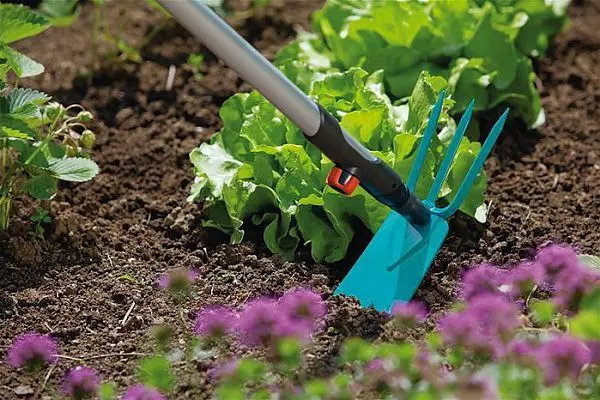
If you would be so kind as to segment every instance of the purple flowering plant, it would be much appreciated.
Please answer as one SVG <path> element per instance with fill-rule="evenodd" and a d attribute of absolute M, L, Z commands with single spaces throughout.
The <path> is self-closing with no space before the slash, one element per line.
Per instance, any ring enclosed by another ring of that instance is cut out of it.
<path fill-rule="evenodd" d="M 100 388 L 101 379 L 96 370 L 85 366 L 78 366 L 71 369 L 64 376 L 62 384 L 62 392 L 67 396 L 73 399 L 79 400 L 84 399 L 93 398 L 97 393 Z"/>
<path fill-rule="evenodd" d="M 36 370 L 48 364 L 56 364 L 58 360 L 58 344 L 54 339 L 47 335 L 43 335 L 36 332 L 28 332 L 17 337 L 8 351 L 6 359 L 7 364 L 14 368 L 24 368 L 31 371 Z"/>
<path fill-rule="evenodd" d="M 183 300 L 187 294 L 188 295 L 192 285 L 199 279 L 199 273 L 193 269 L 179 268 L 167 272 L 159 276 L 158 281 L 158 287 L 161 289 L 166 290 L 177 300 Z"/>
<path fill-rule="evenodd" d="M 462 277 L 460 296 L 455 304 L 446 310 L 430 315 L 422 302 L 395 303 L 390 313 L 380 315 L 389 321 L 381 335 L 402 340 L 374 342 L 350 336 L 340 345 L 339 370 L 326 378 L 307 379 L 304 368 L 311 365 L 312 341 L 330 346 L 328 332 L 336 326 L 326 327 L 327 306 L 319 294 L 307 288 L 293 288 L 278 298 L 256 298 L 236 308 L 219 305 L 207 305 L 197 312 L 192 325 L 195 340 L 201 343 L 208 357 L 200 359 L 199 363 L 209 363 L 208 378 L 215 383 L 215 394 L 218 399 L 249 398 L 339 399 L 362 398 L 419 398 L 425 400 L 444 398 L 471 398 L 494 399 L 517 398 L 543 398 L 550 393 L 557 399 L 580 398 L 597 398 L 600 393 L 600 298 L 599 273 L 581 263 L 573 250 L 564 246 L 550 245 L 541 250 L 533 260 L 524 261 L 515 266 L 496 266 L 482 264 L 469 269 Z M 137 370 L 138 385 L 129 388 L 120 398 L 128 400 L 157 400 L 171 394 L 177 380 L 172 361 L 187 362 L 166 351 L 140 360 Z M 56 363 L 58 359 L 56 342 L 48 336 L 33 332 L 22 335 L 15 340 L 6 357 L 7 364 L 15 368 Z M 97 396 L 104 399 L 116 397 L 104 394 L 98 373 L 86 366 L 71 368 L 62 380 L 62 391 L 65 396 L 76 399 Z M 160 286 L 168 290 L 190 286 L 198 276 L 188 270 L 178 270 L 161 277 Z M 239 350 L 252 352 L 256 357 L 240 357 Z M 426 319 L 435 323 L 433 330 L 421 323 Z M 557 393 L 571 393 L 574 397 L 559 397 Z M 165 335 L 169 341 L 174 330 Z M 406 330 L 407 325 L 419 328 Z"/>

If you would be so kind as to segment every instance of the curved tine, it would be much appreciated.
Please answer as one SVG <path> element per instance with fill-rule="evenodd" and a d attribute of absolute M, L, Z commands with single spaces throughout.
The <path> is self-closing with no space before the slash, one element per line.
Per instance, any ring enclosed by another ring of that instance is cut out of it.
<path fill-rule="evenodd" d="M 468 171 L 464 180 L 461 184 L 457 192 L 455 197 L 449 205 L 441 209 L 437 208 L 432 210 L 433 213 L 443 218 L 447 218 L 456 212 L 467 195 L 482 167 L 503 128 L 509 112 L 508 107 L 492 128 L 489 135 Z"/>
<path fill-rule="evenodd" d="M 475 101 L 471 100 L 461 119 L 455 132 L 452 141 L 448 147 L 447 152 L 442 162 L 439 170 L 425 202 L 430 206 L 434 206 L 442 185 L 445 180 L 453 160 L 471 119 Z"/>
<path fill-rule="evenodd" d="M 416 184 L 421 172 L 422 166 L 425 160 L 430 143 L 436 130 L 443 103 L 445 96 L 445 91 L 442 90 L 434 106 L 429 118 L 425 131 L 418 149 L 416 157 L 407 182 L 407 186 L 410 191 L 414 191 Z"/>

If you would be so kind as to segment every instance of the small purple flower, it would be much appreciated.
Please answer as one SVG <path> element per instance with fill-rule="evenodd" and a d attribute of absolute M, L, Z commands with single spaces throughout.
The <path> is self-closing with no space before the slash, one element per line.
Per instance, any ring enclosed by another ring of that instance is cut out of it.
<path fill-rule="evenodd" d="M 418 323 L 423 322 L 426 318 L 428 313 L 426 307 L 422 302 L 416 301 L 411 301 L 407 303 L 398 302 L 394 304 L 391 310 L 391 313 L 399 323 L 412 326 Z"/>
<path fill-rule="evenodd" d="M 163 395 L 156 389 L 147 387 L 141 384 L 137 384 L 137 385 L 130 387 L 125 393 L 122 398 L 122 400 L 166 400 L 167 398 Z"/>
<path fill-rule="evenodd" d="M 536 358 L 536 348 L 528 341 L 519 339 L 515 339 L 509 343 L 507 352 L 506 357 L 511 360 L 519 364 L 527 366 L 534 366 L 536 363 L 535 356 Z"/>
<path fill-rule="evenodd" d="M 213 368 L 208 371 L 208 375 L 211 379 L 215 380 L 234 375 L 236 373 L 240 363 L 239 359 L 232 359 Z"/>
<path fill-rule="evenodd" d="M 90 398 L 94 396 L 100 387 L 101 379 L 94 369 L 83 366 L 79 366 L 69 370 L 63 379 L 62 388 L 65 395 L 75 399 L 79 399 Z"/>
<path fill-rule="evenodd" d="M 497 358 L 505 353 L 507 344 L 514 334 L 515 329 L 519 326 L 518 311 L 514 305 L 510 303 L 501 295 L 481 294 L 470 301 L 465 310 L 448 314 L 440 320 L 440 331 L 445 342 L 453 346 L 459 346 L 479 354 Z"/>
<path fill-rule="evenodd" d="M 197 271 L 190 269 L 178 269 L 167 272 L 159 277 L 158 284 L 159 288 L 163 289 L 167 289 L 171 291 L 178 292 L 186 291 L 189 287 L 191 285 L 198 279 L 199 275 Z"/>
<path fill-rule="evenodd" d="M 600 341 L 586 341 L 586 345 L 590 351 L 590 363 L 591 363 L 597 366 L 600 366 Z"/>
<path fill-rule="evenodd" d="M 584 266 L 577 264 L 572 266 L 568 270 L 564 270 L 557 274 L 554 284 L 554 289 L 555 293 L 553 299 L 554 304 L 562 309 L 570 311 L 577 311 L 579 304 L 583 298 L 597 286 L 600 276 Z"/>
<path fill-rule="evenodd" d="M 296 337 L 300 339 L 306 339 L 312 335 L 319 326 L 322 318 L 326 315 L 326 306 L 320 295 L 308 289 L 294 289 L 285 293 L 278 301 L 278 308 L 286 317 L 281 321 L 286 323 L 279 326 L 283 329 L 279 333 L 283 336 L 287 336 Z"/>
<path fill-rule="evenodd" d="M 19 368 L 24 367 L 35 368 L 46 364 L 55 364 L 58 360 L 58 346 L 55 340 L 47 335 L 42 335 L 36 332 L 28 332 L 16 338 L 8 352 L 7 359 L 7 364 L 14 368 Z"/>
<path fill-rule="evenodd" d="M 271 344 L 274 339 L 280 335 L 283 329 L 289 322 L 286 316 L 277 308 L 278 304 L 275 300 L 263 298 L 255 300 L 249 303 L 241 312 L 238 323 L 238 333 L 242 342 L 248 345 L 254 346 Z"/>
<path fill-rule="evenodd" d="M 531 262 L 524 262 L 515 268 L 506 272 L 502 278 L 502 286 L 508 286 L 508 289 L 511 295 L 515 297 L 525 297 L 532 291 L 535 286 L 543 283 L 545 276 L 545 270 L 540 264 Z"/>
<path fill-rule="evenodd" d="M 465 272 L 462 279 L 462 296 L 467 301 L 477 296 L 484 294 L 495 294 L 500 293 L 500 287 L 502 283 L 502 276 L 504 271 L 493 265 L 487 264 L 481 264 Z"/>
<path fill-rule="evenodd" d="M 279 304 L 282 310 L 287 314 L 290 319 L 312 323 L 316 320 L 323 318 L 326 314 L 326 306 L 320 295 L 309 289 L 295 289 L 285 293 L 279 300 Z"/>
<path fill-rule="evenodd" d="M 561 271 L 568 270 L 575 266 L 576 267 L 579 263 L 577 255 L 573 249 L 569 247 L 561 245 L 550 245 L 540 250 L 536 256 L 535 261 L 544 268 L 545 272 L 551 280 Z"/>
<path fill-rule="evenodd" d="M 563 378 L 577 379 L 583 366 L 591 361 L 591 353 L 588 347 L 582 342 L 566 335 L 561 336 L 542 343 L 536 354 L 536 358 L 540 367 L 544 373 L 545 379 L 547 385 L 553 385 Z"/>
<path fill-rule="evenodd" d="M 194 325 L 194 332 L 199 336 L 207 336 L 213 338 L 218 338 L 223 337 L 229 334 L 234 330 L 237 320 L 237 314 L 233 311 L 231 309 L 219 306 L 208 306 L 198 313 Z"/>

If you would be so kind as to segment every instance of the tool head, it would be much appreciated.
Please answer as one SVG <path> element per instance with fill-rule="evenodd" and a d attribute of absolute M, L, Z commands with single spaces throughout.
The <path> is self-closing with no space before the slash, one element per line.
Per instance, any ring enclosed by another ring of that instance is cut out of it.
<path fill-rule="evenodd" d="M 470 102 L 458 125 L 439 170 L 424 203 L 432 213 L 431 220 L 425 225 L 413 225 L 401 215 L 392 210 L 365 250 L 334 293 L 357 297 L 363 307 L 372 306 L 378 310 L 389 312 L 395 302 L 408 302 L 413 296 L 446 238 L 449 229 L 447 219 L 456 212 L 467 195 L 504 126 L 508 113 L 507 109 L 495 124 L 449 205 L 441 208 L 435 206 L 435 201 L 448 173 L 472 115 L 474 102 Z M 407 183 L 409 189 L 413 192 L 424 163 L 428 148 L 435 133 L 444 98 L 443 91 L 434 106 L 416 155 Z"/>

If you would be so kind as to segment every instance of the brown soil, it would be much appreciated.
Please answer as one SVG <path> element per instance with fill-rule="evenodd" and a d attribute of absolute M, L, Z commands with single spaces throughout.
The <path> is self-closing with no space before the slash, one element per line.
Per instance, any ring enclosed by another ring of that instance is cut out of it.
<path fill-rule="evenodd" d="M 99 141 L 94 154 L 103 171 L 93 182 L 64 186 L 52 208 L 56 219 L 45 241 L 35 241 L 26 234 L 27 201 L 18 202 L 11 234 L 0 239 L 0 356 L 4 354 L 14 336 L 28 330 L 52 333 L 60 342 L 63 355 L 86 358 L 86 363 L 123 387 L 132 383 L 138 356 L 113 354 L 151 352 L 148 330 L 156 323 L 172 323 L 182 339 L 196 309 L 208 303 L 239 305 L 259 295 L 277 295 L 296 285 L 311 285 L 328 298 L 329 314 L 326 332 L 319 335 L 311 348 L 308 369 L 315 376 L 333 370 L 339 346 L 346 337 L 354 335 L 377 340 L 399 335 L 384 324 L 388 318 L 372 310 L 362 309 L 352 300 L 329 296 L 351 264 L 351 258 L 337 266 L 314 265 L 304 254 L 299 263 L 285 262 L 269 255 L 257 239 L 233 247 L 222 234 L 200 228 L 201 207 L 185 201 L 192 175 L 187 153 L 220 128 L 218 108 L 235 91 L 248 89 L 235 74 L 207 53 L 205 77 L 198 82 L 184 66 L 188 53 L 206 51 L 175 24 L 169 25 L 143 53 L 144 63 L 103 68 L 89 85 L 79 74 L 91 61 L 90 10 L 87 6 L 75 26 L 64 30 L 54 29 L 20 45 L 25 52 L 46 65 L 46 73 L 26 84 L 51 92 L 62 103 L 80 102 L 98 116 L 94 127 Z M 452 220 L 451 233 L 417 295 L 437 312 L 451 302 L 463 266 L 479 262 L 511 263 L 528 256 L 539 245 L 549 241 L 572 243 L 586 253 L 600 253 L 600 231 L 596 228 L 600 215 L 600 146 L 600 38 L 595 27 L 600 23 L 600 1 L 576 1 L 570 10 L 572 24 L 538 67 L 547 123 L 537 132 L 529 132 L 518 124 L 512 124 L 503 135 L 486 167 L 490 179 L 487 200 L 491 206 L 488 224 L 481 225 L 460 216 Z M 285 8 L 269 7 L 265 13 L 235 23 L 235 27 L 269 58 L 293 36 L 297 24 L 308 30 L 310 14 L 323 0 L 287 0 Z M 192 299 L 178 306 L 156 290 L 155 282 L 159 273 L 181 266 L 197 268 L 202 275 Z M 178 367 L 179 380 L 172 398 L 209 398 L 207 370 L 216 363 L 214 357 Z M 43 397 L 16 392 L 41 392 L 44 377 L 29 377 L 0 363 L 0 399 Z M 126 37 L 138 41 L 157 21 L 152 11 L 129 3 L 111 7 L 111 20 L 126 15 Z M 50 376 L 43 394 L 51 395 L 65 369 L 76 364 L 64 358 Z M 169 65 L 178 68 L 172 90 L 164 89 Z M 134 309 L 126 322 L 121 322 L 133 303 Z M 245 8 L 240 0 L 235 7 Z"/>

